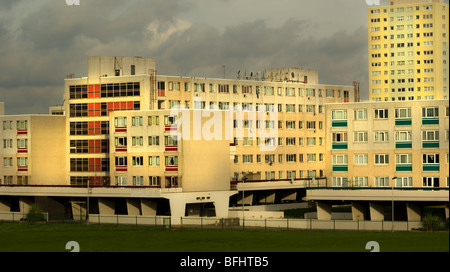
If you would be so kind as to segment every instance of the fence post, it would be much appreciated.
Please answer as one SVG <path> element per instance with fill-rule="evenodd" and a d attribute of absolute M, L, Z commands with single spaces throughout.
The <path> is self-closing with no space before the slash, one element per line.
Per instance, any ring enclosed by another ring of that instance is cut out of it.
<path fill-rule="evenodd" d="M 333 230 L 335 233 L 335 222 L 336 220 L 334 218 L 333 223 Z"/>
<path fill-rule="evenodd" d="M 117 221 L 117 225 L 119 225 L 119 219 L 118 215 L 116 215 Z"/>
<path fill-rule="evenodd" d="M 264 218 L 265 224 L 265 231 L 267 231 L 267 218 Z"/>

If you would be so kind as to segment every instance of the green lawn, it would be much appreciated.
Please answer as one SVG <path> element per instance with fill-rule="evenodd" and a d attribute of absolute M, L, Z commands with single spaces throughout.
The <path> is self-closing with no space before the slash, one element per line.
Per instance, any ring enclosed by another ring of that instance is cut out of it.
<path fill-rule="evenodd" d="M 437 252 L 449 252 L 449 232 L 399 232 L 395 233 L 385 232 L 336 232 L 302 231 L 227 230 L 171 229 L 165 229 L 141 226 L 128 226 L 49 224 L 0 224 L 0 252 L 66 252 L 65 247 L 67 242 L 74 241 L 79 243 L 81 252 L 368 252 L 365 248 L 366 242 L 375 241 L 379 243 L 381 252 L 422 252 L 426 251 Z"/>

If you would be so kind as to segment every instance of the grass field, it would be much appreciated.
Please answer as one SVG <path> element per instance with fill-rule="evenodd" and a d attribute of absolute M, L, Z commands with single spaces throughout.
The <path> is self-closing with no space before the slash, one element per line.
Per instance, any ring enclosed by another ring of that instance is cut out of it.
<path fill-rule="evenodd" d="M 398 232 L 394 233 L 386 232 L 336 232 L 302 231 L 228 230 L 169 229 L 141 226 L 76 225 L 68 224 L 0 224 L 0 252 L 68 252 L 65 248 L 67 242 L 74 241 L 79 243 L 81 252 L 368 252 L 365 248 L 367 242 L 374 241 L 379 243 L 381 252 L 449 252 L 449 232 Z"/>

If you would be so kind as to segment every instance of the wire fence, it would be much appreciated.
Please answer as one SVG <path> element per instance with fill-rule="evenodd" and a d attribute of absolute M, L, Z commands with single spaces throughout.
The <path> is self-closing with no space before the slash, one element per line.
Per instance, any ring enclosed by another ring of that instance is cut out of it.
<path fill-rule="evenodd" d="M 215 229 L 253 229 L 276 230 L 301 230 L 324 231 L 368 231 L 377 232 L 400 231 L 410 231 L 422 228 L 422 221 L 395 221 L 394 223 L 391 221 L 340 220 L 297 219 L 285 218 L 284 219 L 244 218 L 219 218 L 197 217 L 182 217 L 180 226 L 188 228 Z"/>
<path fill-rule="evenodd" d="M 127 225 L 133 225 L 152 226 L 166 228 L 170 228 L 174 227 L 179 228 L 222 229 L 239 229 L 243 230 L 250 229 L 277 230 L 300 230 L 323 231 L 364 231 L 379 232 L 402 231 L 411 231 L 423 229 L 423 221 L 381 221 L 359 220 L 328 220 L 306 219 L 280 218 L 281 219 L 261 218 L 229 218 L 207 217 L 181 217 L 178 224 L 173 224 L 173 219 L 169 216 L 153 216 L 131 215 L 108 215 L 90 214 L 87 221 L 86 217 L 78 218 L 64 218 L 56 219 L 52 215 L 53 219 L 49 220 L 49 216 L 45 212 L 44 217 L 45 222 L 54 223 L 77 223 Z M 19 212 L 0 212 L 0 222 L 16 223 L 25 222 L 26 214 Z"/>

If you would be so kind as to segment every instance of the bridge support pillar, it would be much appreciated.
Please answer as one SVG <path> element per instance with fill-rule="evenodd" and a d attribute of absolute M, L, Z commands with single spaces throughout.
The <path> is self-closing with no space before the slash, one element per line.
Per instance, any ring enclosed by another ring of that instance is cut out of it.
<path fill-rule="evenodd" d="M 317 215 L 317 219 L 320 220 L 331 220 L 331 211 L 332 205 L 326 202 L 321 201 L 317 201 L 316 203 Z"/>

